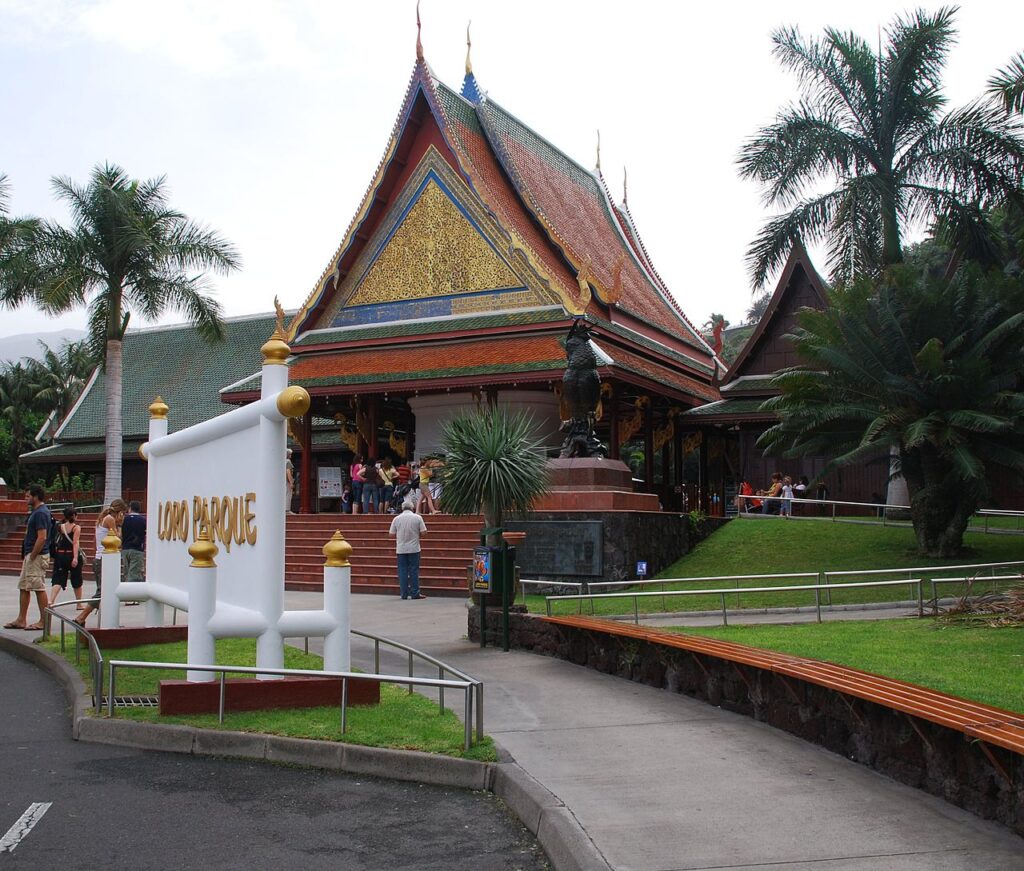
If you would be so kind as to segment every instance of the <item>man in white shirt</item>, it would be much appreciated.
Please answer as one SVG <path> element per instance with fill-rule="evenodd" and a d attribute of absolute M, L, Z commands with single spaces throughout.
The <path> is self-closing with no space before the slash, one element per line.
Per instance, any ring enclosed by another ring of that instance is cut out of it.
<path fill-rule="evenodd" d="M 393 519 L 389 531 L 389 535 L 396 538 L 396 554 L 401 599 L 426 599 L 420 592 L 419 583 L 420 554 L 421 550 L 420 539 L 427 531 L 423 518 L 415 512 L 415 503 L 405 500 L 400 514 Z"/>

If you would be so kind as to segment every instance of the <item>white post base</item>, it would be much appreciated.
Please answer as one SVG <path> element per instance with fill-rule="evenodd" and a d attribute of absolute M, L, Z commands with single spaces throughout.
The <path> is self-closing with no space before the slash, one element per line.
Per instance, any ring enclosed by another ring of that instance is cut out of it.
<path fill-rule="evenodd" d="M 100 629 L 114 629 L 120 627 L 120 601 L 117 595 L 118 588 L 121 583 L 121 555 L 120 551 L 109 553 L 101 553 L 101 588 L 100 611 Z"/>
<path fill-rule="evenodd" d="M 284 644 L 282 634 L 276 629 L 269 628 L 257 638 L 256 649 L 257 667 L 261 668 L 284 669 Z M 257 679 L 264 680 L 280 680 L 282 676 L 278 675 L 257 674 Z"/>
<path fill-rule="evenodd" d="M 351 613 L 350 608 L 351 568 L 324 566 L 324 610 L 337 621 L 338 627 L 325 636 L 323 657 L 325 671 L 351 671 L 350 638 L 350 629 Z"/>
<path fill-rule="evenodd" d="M 187 664 L 212 665 L 216 664 L 215 640 L 209 629 L 208 625 L 214 614 L 216 606 L 216 567 L 199 567 L 191 566 L 189 570 L 188 586 L 189 590 L 189 614 L 187 638 Z M 187 671 L 186 680 L 194 682 L 207 682 L 217 680 L 218 676 L 212 672 Z"/>

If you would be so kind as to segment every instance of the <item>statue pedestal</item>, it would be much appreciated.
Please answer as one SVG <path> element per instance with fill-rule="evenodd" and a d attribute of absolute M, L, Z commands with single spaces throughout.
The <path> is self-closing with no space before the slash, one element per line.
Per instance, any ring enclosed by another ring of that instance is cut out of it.
<path fill-rule="evenodd" d="M 657 494 L 633 493 L 631 470 L 623 461 L 598 458 L 562 458 L 548 460 L 548 470 L 551 489 L 533 508 L 538 511 L 661 511 Z"/>

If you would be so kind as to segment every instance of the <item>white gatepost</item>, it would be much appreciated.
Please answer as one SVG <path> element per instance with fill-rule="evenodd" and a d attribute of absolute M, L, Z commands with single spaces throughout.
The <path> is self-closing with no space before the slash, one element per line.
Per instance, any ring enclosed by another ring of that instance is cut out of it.
<path fill-rule="evenodd" d="M 217 606 L 216 592 L 217 570 L 214 558 L 218 552 L 217 546 L 211 541 L 209 527 L 204 524 L 197 539 L 187 550 L 192 558 L 189 569 L 188 585 L 189 603 L 187 638 L 187 665 L 216 665 L 215 639 L 209 627 Z M 186 677 L 187 681 L 204 682 L 214 681 L 217 677 L 214 672 L 187 671 Z"/>
<path fill-rule="evenodd" d="M 348 559 L 352 552 L 352 547 L 337 530 L 322 550 L 325 557 L 324 572 L 324 610 L 338 625 L 324 637 L 324 670 L 329 671 L 350 671 L 351 662 L 350 649 L 350 621 L 351 569 Z"/>
<path fill-rule="evenodd" d="M 149 407 L 150 417 L 148 436 L 149 443 L 168 435 L 168 417 L 169 407 L 159 394 Z M 146 554 L 150 553 L 158 540 L 159 531 L 155 519 L 158 515 L 156 494 L 152 493 L 152 488 L 147 488 L 147 503 Z M 163 626 L 165 617 L 164 604 L 155 597 L 149 597 L 145 603 L 145 626 Z M 146 461 L 146 457 L 140 445 L 139 455 Z"/>
<path fill-rule="evenodd" d="M 120 603 L 118 596 L 118 589 L 121 584 L 121 539 L 111 531 L 102 540 L 103 551 L 101 561 L 100 629 L 115 629 L 120 627 L 119 615 Z"/>

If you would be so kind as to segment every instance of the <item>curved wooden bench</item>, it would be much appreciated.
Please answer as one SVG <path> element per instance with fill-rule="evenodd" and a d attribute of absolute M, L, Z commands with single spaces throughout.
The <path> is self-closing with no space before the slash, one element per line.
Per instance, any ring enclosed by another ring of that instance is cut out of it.
<path fill-rule="evenodd" d="M 1024 756 L 1024 716 L 988 705 L 960 698 L 920 686 L 833 663 L 776 652 L 712 638 L 659 631 L 655 629 L 585 616 L 538 617 L 553 624 L 627 638 L 713 657 L 818 685 L 838 693 L 884 706 L 908 715 L 911 724 L 923 741 L 928 740 L 912 719 L 917 718 L 955 730 L 976 741 L 989 760 L 1005 779 L 1010 780 L 1004 767 L 990 751 L 988 743 Z"/>

